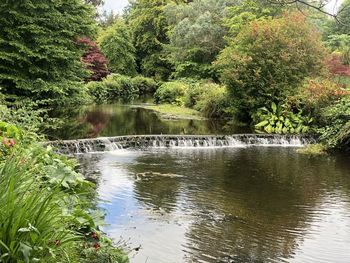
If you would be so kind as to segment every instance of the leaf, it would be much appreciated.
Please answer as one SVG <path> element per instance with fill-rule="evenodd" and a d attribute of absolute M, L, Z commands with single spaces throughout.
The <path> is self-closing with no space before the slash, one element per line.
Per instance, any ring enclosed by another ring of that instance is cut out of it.
<path fill-rule="evenodd" d="M 272 102 L 271 105 L 272 112 L 276 114 L 277 110 L 277 106 L 276 103 Z"/>
<path fill-rule="evenodd" d="M 29 263 L 30 261 L 30 256 L 32 249 L 33 251 L 32 247 L 31 247 L 24 243 L 20 242 L 20 250 L 22 253 L 24 257 L 26 263 Z"/>
<path fill-rule="evenodd" d="M 266 126 L 266 125 L 270 122 L 266 120 L 264 121 L 263 121 L 255 125 L 256 128 L 258 128 Z"/>

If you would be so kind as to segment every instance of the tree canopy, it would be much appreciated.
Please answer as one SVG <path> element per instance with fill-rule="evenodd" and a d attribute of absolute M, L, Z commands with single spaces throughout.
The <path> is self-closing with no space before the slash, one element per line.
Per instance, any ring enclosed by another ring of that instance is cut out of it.
<path fill-rule="evenodd" d="M 135 49 L 132 42 L 131 34 L 125 23 L 122 19 L 117 19 L 111 26 L 104 30 L 102 32 L 98 39 L 102 51 L 108 59 L 108 64 L 109 68 L 112 72 L 121 74 L 130 75 L 136 75 Z"/>
<path fill-rule="evenodd" d="M 319 74 L 323 64 L 324 54 L 324 49 L 319 35 L 313 26 L 308 23 L 305 16 L 297 12 L 295 13 L 285 13 L 283 17 L 279 18 L 269 18 L 253 22 L 244 27 L 240 33 L 220 55 L 217 64 L 220 68 L 222 80 L 228 87 L 231 93 L 235 105 L 243 114 L 252 113 L 259 108 L 270 104 L 274 101 L 283 101 L 287 96 L 295 93 L 298 86 L 306 77 L 317 73 Z"/>
<path fill-rule="evenodd" d="M 80 92 L 80 83 L 85 74 L 81 61 L 81 57 L 84 51 L 76 42 L 77 37 L 94 35 L 94 22 L 91 8 L 79 0 L 68 0 L 64 1 L 56 0 L 49 1 L 43 0 L 26 0 L 20 1 L 11 0 L 0 2 L 0 85 L 2 92 L 10 95 L 31 97 L 33 100 L 38 99 L 49 101 L 53 100 L 62 102 L 66 98 L 72 98 Z"/>
<path fill-rule="evenodd" d="M 235 0 L 196 0 L 190 3 L 177 5 L 172 3 L 166 7 L 166 13 L 168 21 L 172 26 L 172 30 L 169 32 L 170 38 L 170 43 L 168 46 L 170 60 L 175 66 L 175 76 L 184 77 L 195 76 L 205 78 L 214 77 L 215 73 L 211 64 L 219 52 L 224 48 L 225 44 L 224 36 L 228 33 L 223 23 L 223 19 L 226 15 L 226 8 L 235 4 Z"/>
<path fill-rule="evenodd" d="M 134 47 L 135 45 L 137 62 L 138 72 L 148 76 L 153 76 L 160 79 L 165 79 L 170 75 L 171 67 L 165 56 L 164 49 L 164 45 L 169 43 L 168 34 L 167 36 L 168 29 L 168 25 L 164 10 L 166 5 L 172 1 L 170 0 L 139 0 L 131 3 L 126 16 L 126 21 L 132 32 Z"/>

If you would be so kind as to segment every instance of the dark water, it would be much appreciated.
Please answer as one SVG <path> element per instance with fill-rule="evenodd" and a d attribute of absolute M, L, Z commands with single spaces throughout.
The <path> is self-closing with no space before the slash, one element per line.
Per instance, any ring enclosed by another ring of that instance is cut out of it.
<path fill-rule="evenodd" d="M 98 204 L 108 213 L 106 219 L 109 224 L 104 230 L 117 240 L 121 238 L 128 240 L 131 247 L 142 246 L 138 253 L 132 253 L 131 262 L 137 263 L 226 262 L 350 262 L 350 159 L 346 157 L 310 157 L 296 153 L 295 148 L 269 147 L 250 147 L 246 148 L 204 149 L 150 149 L 146 151 L 132 151 L 120 150 L 108 153 L 79 156 L 84 170 L 97 176 L 99 197 L 104 200 Z"/>
<path fill-rule="evenodd" d="M 138 107 L 138 104 L 132 105 L 113 104 L 111 105 L 100 105 L 76 109 L 68 109 L 64 112 L 60 114 L 64 123 L 59 129 L 47 131 L 48 136 L 51 140 L 60 139 L 76 139 L 125 135 L 169 134 L 228 134 L 250 132 L 249 128 L 243 127 L 238 127 L 228 121 L 210 120 L 188 120 L 184 119 L 176 120 L 165 120 L 160 118 L 152 111 Z"/>

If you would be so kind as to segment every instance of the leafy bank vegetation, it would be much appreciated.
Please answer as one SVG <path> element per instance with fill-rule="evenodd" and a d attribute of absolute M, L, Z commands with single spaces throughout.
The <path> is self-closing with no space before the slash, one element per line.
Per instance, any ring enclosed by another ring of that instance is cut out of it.
<path fill-rule="evenodd" d="M 0 2 L 0 187 L 0 262 L 126 262 L 127 258 L 120 249 L 113 247 L 112 242 L 99 231 L 93 208 L 89 201 L 94 196 L 94 185 L 86 181 L 76 170 L 74 161 L 58 155 L 41 143 L 45 140 L 40 134 L 45 126 L 59 124 L 52 116 L 53 110 L 66 109 L 89 103 L 103 103 L 120 99 L 127 101 L 146 95 L 154 96 L 154 101 L 158 104 L 168 104 L 197 111 L 208 118 L 229 118 L 252 125 L 258 132 L 277 133 L 310 133 L 318 135 L 324 148 L 350 151 L 350 100 L 349 96 L 350 60 L 350 1 L 344 0 L 338 16 L 340 23 L 306 6 L 300 11 L 291 6 L 274 4 L 269 1 L 199 0 L 132 0 L 122 15 L 97 16 L 96 8 L 102 1 L 69 0 L 65 1 L 25 0 L 20 1 L 8 0 Z M 163 105 L 163 110 L 168 113 L 172 107 Z"/>

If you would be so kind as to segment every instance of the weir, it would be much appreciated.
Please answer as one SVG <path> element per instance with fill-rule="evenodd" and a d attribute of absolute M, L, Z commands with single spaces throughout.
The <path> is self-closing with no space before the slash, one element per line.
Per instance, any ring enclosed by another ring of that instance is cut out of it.
<path fill-rule="evenodd" d="M 228 147 L 232 148 L 245 147 L 302 147 L 316 142 L 314 138 L 306 136 L 288 135 L 251 134 L 236 134 L 234 135 L 139 135 L 127 136 L 105 137 L 89 139 L 68 140 L 60 141 L 52 141 L 47 144 L 55 148 L 59 153 L 68 155 L 98 152 L 114 151 L 119 149 L 134 148 L 205 148 L 217 148 Z"/>

